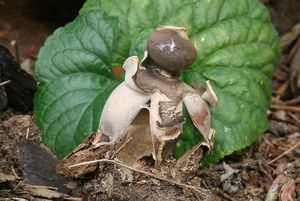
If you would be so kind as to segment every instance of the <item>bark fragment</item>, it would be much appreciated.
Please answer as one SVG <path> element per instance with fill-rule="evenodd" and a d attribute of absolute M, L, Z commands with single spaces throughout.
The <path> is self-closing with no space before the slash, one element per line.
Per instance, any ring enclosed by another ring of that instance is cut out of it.
<path fill-rule="evenodd" d="M 8 101 L 8 105 L 19 111 L 26 112 L 33 110 L 33 101 L 34 93 L 36 90 L 36 83 L 32 76 L 25 71 L 21 69 L 20 65 L 14 59 L 11 53 L 4 47 L 0 45 L 0 80 L 4 81 L 11 80 L 11 82 L 4 86 L 7 95 Z M 5 97 L 3 100 L 3 90 L 0 86 L 0 99 L 5 101 Z"/>

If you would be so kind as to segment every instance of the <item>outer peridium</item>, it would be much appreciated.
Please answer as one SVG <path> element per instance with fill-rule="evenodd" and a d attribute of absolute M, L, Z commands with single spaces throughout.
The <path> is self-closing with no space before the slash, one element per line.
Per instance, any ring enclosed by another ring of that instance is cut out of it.
<path fill-rule="evenodd" d="M 162 120 L 159 113 L 159 101 L 171 101 L 167 95 L 158 90 L 151 93 L 145 93 L 136 85 L 132 77 L 137 72 L 138 68 L 144 68 L 138 66 L 138 57 L 134 56 L 127 59 L 124 63 L 125 77 L 125 81 L 116 88 L 109 97 L 103 109 L 101 116 L 99 128 L 99 132 L 109 137 L 110 139 L 110 143 L 114 143 L 125 135 L 129 131 L 133 129 L 131 125 L 133 121 L 141 110 L 151 99 L 150 107 L 148 107 L 150 114 L 150 130 L 153 144 L 153 148 L 152 152 L 155 160 L 159 163 L 162 161 L 162 152 L 165 142 L 176 138 L 180 135 L 182 128 L 182 123 L 176 124 L 172 127 L 168 128 L 160 128 L 157 124 L 157 122 Z M 187 85 L 182 82 L 181 90 L 183 90 L 182 99 L 187 108 L 188 112 L 192 119 L 194 124 L 204 137 L 206 146 L 210 149 L 213 144 L 213 139 L 214 131 L 211 127 L 210 113 L 207 104 L 196 90 Z M 175 111 L 182 114 L 182 101 L 176 106 Z M 144 150 L 137 154 L 134 157 L 141 157 L 147 152 Z M 146 129 L 145 132 L 147 135 Z"/>

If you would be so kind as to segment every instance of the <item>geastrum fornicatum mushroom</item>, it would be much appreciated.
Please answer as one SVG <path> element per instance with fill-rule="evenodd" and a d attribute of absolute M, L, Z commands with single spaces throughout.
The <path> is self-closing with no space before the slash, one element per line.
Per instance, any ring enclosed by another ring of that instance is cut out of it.
<path fill-rule="evenodd" d="M 168 143 L 176 141 L 182 130 L 182 126 L 185 122 L 185 118 L 182 114 L 183 102 L 193 122 L 204 138 L 203 145 L 208 147 L 209 151 L 212 147 L 215 130 L 211 128 L 211 119 L 209 109 L 207 103 L 214 107 L 217 103 L 218 99 L 211 86 L 207 80 L 207 90 L 202 93 L 181 81 L 179 78 L 183 69 L 192 64 L 196 58 L 196 50 L 194 45 L 188 38 L 185 28 L 170 26 L 161 26 L 152 32 L 148 40 L 147 47 L 144 58 L 140 63 L 137 56 L 129 57 L 124 63 L 123 67 L 125 71 L 125 81 L 118 86 L 110 95 L 102 111 L 98 134 L 99 132 L 101 139 L 95 140 L 94 143 L 101 143 L 107 136 L 110 144 L 118 141 L 126 135 L 132 138 L 139 138 L 139 143 L 144 140 L 150 139 L 150 143 L 151 147 L 145 148 L 136 147 L 135 152 L 132 157 L 137 159 L 142 156 L 151 154 L 159 165 L 163 159 L 163 153 Z M 131 126 L 141 110 L 147 108 L 149 111 L 147 126 L 136 128 Z M 125 163 L 133 163 L 127 161 L 120 156 L 119 159 Z M 131 133 L 137 133 L 132 136 Z"/>

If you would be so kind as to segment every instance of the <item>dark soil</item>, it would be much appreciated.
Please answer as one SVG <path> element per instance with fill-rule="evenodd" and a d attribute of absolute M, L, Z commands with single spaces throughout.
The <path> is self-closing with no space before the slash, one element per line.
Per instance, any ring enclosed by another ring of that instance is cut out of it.
<path fill-rule="evenodd" d="M 35 57 L 39 49 L 43 44 L 45 40 L 57 27 L 62 26 L 76 17 L 80 8 L 84 1 L 80 0 L 75 1 L 69 0 L 60 1 L 42 0 L 28 0 L 24 1 L 12 0 L 0 0 L 0 44 L 6 46 L 14 53 L 13 49 L 10 45 L 10 43 L 13 39 L 17 42 L 19 49 L 21 60 L 30 57 Z"/>
<path fill-rule="evenodd" d="M 268 195 L 277 200 L 277 195 L 281 196 L 280 200 L 287 200 L 289 194 L 295 200 L 300 200 L 300 146 L 288 151 L 292 147 L 300 141 L 300 106 L 299 95 L 294 82 L 289 81 L 291 77 L 297 75 L 296 71 L 291 67 L 297 58 L 295 52 L 300 49 L 300 34 L 298 34 L 284 50 L 281 60 L 276 69 L 273 80 L 273 95 L 272 106 L 269 112 L 270 129 L 251 146 L 227 157 L 218 163 L 205 168 L 201 168 L 185 177 L 187 184 L 202 189 L 198 191 L 170 183 L 108 162 L 100 163 L 98 171 L 89 175 L 84 178 L 72 180 L 63 178 L 56 174 L 54 168 L 57 161 L 42 144 L 40 131 L 36 126 L 32 112 L 24 114 L 9 108 L 0 113 L 0 173 L 17 176 L 22 178 L 20 182 L 16 181 L 8 184 L 0 184 L 0 199 L 18 197 L 30 200 L 35 198 L 23 186 L 28 183 L 36 185 L 55 186 L 61 192 L 66 193 L 74 197 L 80 197 L 86 200 L 235 200 L 265 200 Z M 40 48 L 47 37 L 58 27 L 73 19 L 84 1 L 68 1 L 34 0 L 21 1 L 13 0 L 0 0 L 0 44 L 6 46 L 15 54 L 15 50 L 9 45 L 13 39 L 17 42 L 21 62 L 29 58 L 34 61 Z M 273 23 L 281 36 L 289 32 L 300 20 L 300 0 L 265 0 L 265 4 L 271 12 Z M 289 178 L 292 184 L 287 188 L 287 183 L 281 179 L 283 175 Z M 277 187 L 278 193 L 267 192 L 273 189 Z M 273 161 L 271 161 L 285 152 L 286 154 Z M 280 179 L 280 185 L 276 183 Z M 291 107 L 282 107 L 282 105 Z"/>

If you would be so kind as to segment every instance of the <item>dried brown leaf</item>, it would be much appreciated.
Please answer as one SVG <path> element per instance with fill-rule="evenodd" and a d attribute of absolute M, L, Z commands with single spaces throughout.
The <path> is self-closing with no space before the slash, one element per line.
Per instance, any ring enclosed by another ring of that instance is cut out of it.
<path fill-rule="evenodd" d="M 299 23 L 295 25 L 291 31 L 292 32 L 289 32 L 284 35 L 280 38 L 281 46 L 283 50 L 287 48 L 293 41 L 295 41 L 298 36 L 299 36 L 300 32 L 300 23 Z"/>
<path fill-rule="evenodd" d="M 294 201 L 293 196 L 294 198 L 295 192 L 295 183 L 293 179 L 291 179 L 281 187 L 280 194 L 280 201 Z"/>
<path fill-rule="evenodd" d="M 282 201 L 293 201 L 293 199 L 291 200 L 286 199 L 289 198 L 292 192 L 294 192 L 292 184 L 294 181 L 293 179 L 282 174 L 281 174 L 274 180 L 271 186 L 268 191 L 265 201 L 275 201 L 279 198 L 278 197 L 281 199 L 282 195 L 285 200 L 281 200 Z M 289 184 L 287 186 L 283 188 L 283 187 L 285 184 Z M 283 192 L 284 194 L 281 193 Z"/>
<path fill-rule="evenodd" d="M 300 48 L 299 48 L 296 53 L 291 63 L 291 80 L 290 78 L 291 84 L 290 82 L 291 88 L 294 94 L 299 95 L 300 89 Z"/>

